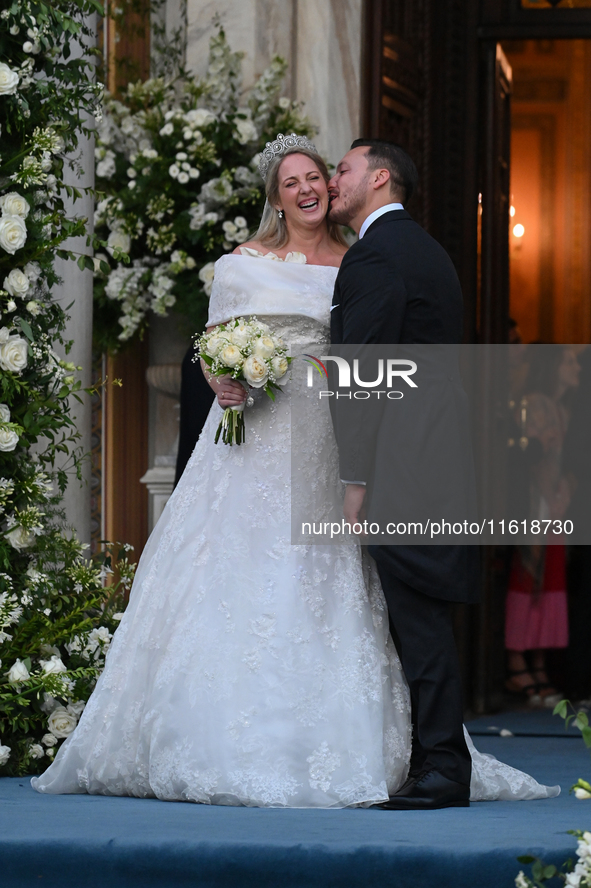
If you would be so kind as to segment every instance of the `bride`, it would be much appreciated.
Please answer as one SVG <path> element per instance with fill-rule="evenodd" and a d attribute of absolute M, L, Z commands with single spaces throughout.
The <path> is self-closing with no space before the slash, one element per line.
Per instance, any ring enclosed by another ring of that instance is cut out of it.
<path fill-rule="evenodd" d="M 128 606 L 112 644 L 104 670 L 77 726 L 45 773 L 31 782 L 39 792 L 123 795 L 230 805 L 309 807 L 367 806 L 384 801 L 405 781 L 409 765 L 411 732 L 409 695 L 388 629 L 387 614 L 375 567 L 358 545 L 292 546 L 290 542 L 290 404 L 299 393 L 288 381 L 274 403 L 258 390 L 246 416 L 246 443 L 238 447 L 213 444 L 222 409 L 243 401 L 246 392 L 236 381 L 210 379 L 217 397 L 191 459 L 141 557 Z M 314 147 L 303 137 L 289 136 L 269 145 L 261 165 L 268 199 L 256 240 L 217 261 L 208 324 L 212 327 L 233 317 L 255 315 L 288 343 L 294 356 L 309 342 L 327 344 L 333 285 L 346 245 L 336 225 L 327 221 L 329 173 Z M 471 799 L 548 797 L 560 791 L 540 786 L 534 779 L 472 749 Z M 311 478 L 339 493 L 338 464 L 330 421 L 319 415 L 310 418 Z"/>

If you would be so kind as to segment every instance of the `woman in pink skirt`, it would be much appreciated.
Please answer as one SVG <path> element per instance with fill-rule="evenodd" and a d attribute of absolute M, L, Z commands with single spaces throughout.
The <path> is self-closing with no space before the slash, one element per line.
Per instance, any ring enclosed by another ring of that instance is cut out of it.
<path fill-rule="evenodd" d="M 560 698 L 549 680 L 546 667 L 546 653 L 548 649 L 566 648 L 568 644 L 568 610 L 566 586 L 566 552 L 563 536 L 553 534 L 553 544 L 520 546 L 516 549 L 511 567 L 506 605 L 505 642 L 508 653 L 508 676 L 505 687 L 509 692 L 523 696 L 531 702 L 552 706 Z M 527 397 L 526 437 L 538 439 L 541 446 L 541 456 L 530 471 L 530 519 L 562 519 L 570 499 L 569 485 L 561 472 L 561 453 L 569 415 L 564 396 L 577 386 L 580 368 L 573 350 L 566 345 L 531 347 L 528 356 L 530 363 L 526 387 Z"/>

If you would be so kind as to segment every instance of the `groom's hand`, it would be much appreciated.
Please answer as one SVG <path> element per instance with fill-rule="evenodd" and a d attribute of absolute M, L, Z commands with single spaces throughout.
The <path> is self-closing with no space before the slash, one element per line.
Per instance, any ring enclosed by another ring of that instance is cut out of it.
<path fill-rule="evenodd" d="M 366 491 L 366 486 L 350 483 L 346 487 L 343 509 L 345 521 L 351 525 L 358 523 L 362 523 L 365 517 L 365 513 L 363 507 Z"/>

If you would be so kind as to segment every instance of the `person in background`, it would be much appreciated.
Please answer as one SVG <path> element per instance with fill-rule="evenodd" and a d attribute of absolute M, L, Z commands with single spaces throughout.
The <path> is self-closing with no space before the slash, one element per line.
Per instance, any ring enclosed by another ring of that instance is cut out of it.
<path fill-rule="evenodd" d="M 214 393 L 204 377 L 200 362 L 192 362 L 195 353 L 193 344 L 191 344 L 182 362 L 181 380 L 179 446 L 176 465 L 175 480 L 175 488 L 178 483 L 197 442 L 215 397 Z"/>
<path fill-rule="evenodd" d="M 568 617 L 565 546 L 563 536 L 552 534 L 553 544 L 535 544 L 517 547 L 512 561 L 506 605 L 505 642 L 508 653 L 508 676 L 505 686 L 508 692 L 522 696 L 532 702 L 551 706 L 558 700 L 557 691 L 550 683 L 547 671 L 546 652 L 550 649 L 559 649 L 568 647 Z M 564 519 L 570 500 L 570 487 L 561 470 L 561 457 L 569 416 L 566 395 L 578 386 L 580 367 L 572 348 L 561 345 L 547 346 L 533 345 L 528 350 L 529 370 L 525 388 L 527 402 L 526 435 L 532 445 L 538 442 L 539 454 L 530 465 L 530 519 Z"/>
<path fill-rule="evenodd" d="M 580 380 L 572 408 L 572 413 L 565 439 L 562 460 L 564 474 L 573 481 L 573 494 L 566 517 L 574 523 L 573 539 L 588 539 L 591 526 L 591 347 L 587 347 L 578 357 L 581 368 Z M 568 585 L 570 637 L 566 668 L 567 692 L 572 699 L 582 700 L 591 698 L 591 657 L 589 653 L 589 627 L 591 623 L 591 545 L 578 544 L 570 547 L 568 570 Z"/>

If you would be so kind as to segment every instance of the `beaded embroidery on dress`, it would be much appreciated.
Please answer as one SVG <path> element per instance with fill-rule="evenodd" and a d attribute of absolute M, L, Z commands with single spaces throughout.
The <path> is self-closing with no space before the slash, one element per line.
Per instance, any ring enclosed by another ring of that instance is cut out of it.
<path fill-rule="evenodd" d="M 227 805 L 317 807 L 367 805 L 384 800 L 405 780 L 410 754 L 410 710 L 408 692 L 388 629 L 387 613 L 375 567 L 357 545 L 292 547 L 290 519 L 290 402 L 298 394 L 286 383 L 274 402 L 256 390 L 253 407 L 248 409 L 248 437 L 240 448 L 213 444 L 222 409 L 215 402 L 192 456 L 142 554 L 127 609 L 112 642 L 103 673 L 77 727 L 46 772 L 31 782 L 40 792 L 124 795 Z M 335 269 L 308 265 L 295 253 L 285 261 L 262 262 L 251 251 L 217 261 L 208 325 L 255 313 L 284 338 L 295 355 L 309 341 L 327 343 Z M 337 451 L 330 426 L 320 417 L 310 435 L 324 441 L 314 471 L 339 483 Z M 484 797 L 496 798 L 495 772 L 487 758 Z"/>

